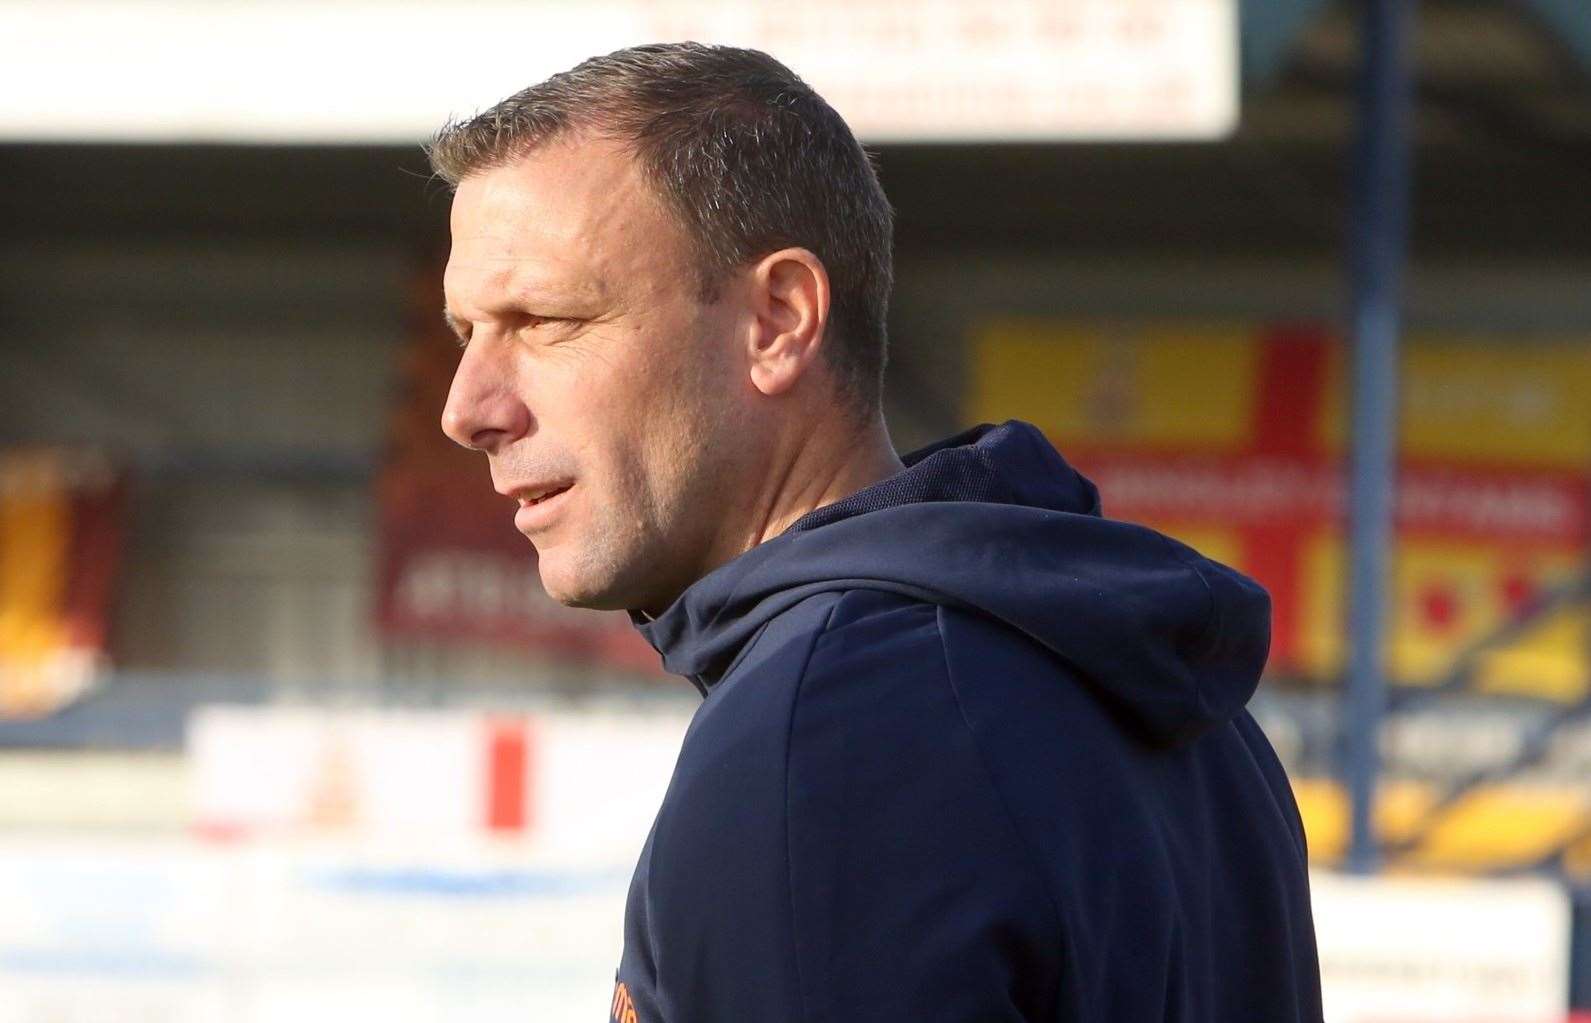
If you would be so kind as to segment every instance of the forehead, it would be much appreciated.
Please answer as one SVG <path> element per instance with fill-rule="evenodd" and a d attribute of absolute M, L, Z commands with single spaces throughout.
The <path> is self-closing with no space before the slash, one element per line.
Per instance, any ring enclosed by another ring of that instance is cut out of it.
<path fill-rule="evenodd" d="M 578 138 L 554 141 L 509 164 L 467 175 L 456 189 L 450 217 L 452 244 L 445 280 L 448 302 L 484 309 L 523 298 L 600 302 L 612 298 L 614 290 L 678 268 L 675 256 L 683 247 L 679 229 L 665 211 L 628 150 L 614 141 Z"/>

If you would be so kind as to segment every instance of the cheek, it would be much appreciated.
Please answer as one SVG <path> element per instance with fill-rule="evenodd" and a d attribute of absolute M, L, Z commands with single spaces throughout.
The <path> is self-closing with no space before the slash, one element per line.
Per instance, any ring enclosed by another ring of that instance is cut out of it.
<path fill-rule="evenodd" d="M 628 379 L 611 358 L 582 355 L 560 364 L 552 359 L 535 368 L 539 428 L 549 453 L 562 449 L 575 455 L 581 468 L 588 471 L 611 459 L 614 449 L 623 445 L 626 434 L 640 425 L 642 398 L 636 381 Z"/>
<path fill-rule="evenodd" d="M 583 448 L 583 469 L 595 473 L 598 486 L 615 498 L 645 505 L 652 516 L 663 515 L 700 472 L 702 460 L 710 456 L 719 424 L 728 421 L 732 396 L 726 391 L 734 384 L 727 354 L 710 346 L 724 327 L 700 317 L 681 314 L 614 337 L 565 380 L 558 403 L 570 436 Z"/>
<path fill-rule="evenodd" d="M 673 453 L 680 432 L 670 393 L 653 375 L 614 372 L 583 374 L 567 383 L 548 418 L 549 434 L 556 432 L 557 444 L 573 454 L 577 473 L 586 486 L 586 502 L 581 512 L 597 521 L 603 530 L 632 531 L 637 525 L 655 517 L 654 510 L 671 488 Z"/>

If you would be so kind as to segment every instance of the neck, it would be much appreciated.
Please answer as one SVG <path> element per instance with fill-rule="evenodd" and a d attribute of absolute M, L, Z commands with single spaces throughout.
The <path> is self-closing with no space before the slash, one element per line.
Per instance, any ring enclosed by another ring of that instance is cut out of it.
<path fill-rule="evenodd" d="M 810 430 L 794 429 L 778 437 L 762 459 L 767 471 L 753 491 L 739 522 L 723 536 L 693 577 L 697 578 L 785 531 L 790 525 L 815 509 L 836 502 L 905 469 L 891 444 L 881 415 L 876 415 L 861 429 L 847 422 Z M 680 591 L 675 589 L 666 598 L 643 607 L 640 612 L 650 618 L 668 606 Z"/>
<path fill-rule="evenodd" d="M 882 416 L 875 415 L 864 428 L 816 431 L 788 437 L 776 449 L 762 498 L 753 509 L 754 515 L 735 556 L 784 532 L 789 526 L 812 511 L 835 502 L 902 471 L 904 467 L 891 444 Z"/>

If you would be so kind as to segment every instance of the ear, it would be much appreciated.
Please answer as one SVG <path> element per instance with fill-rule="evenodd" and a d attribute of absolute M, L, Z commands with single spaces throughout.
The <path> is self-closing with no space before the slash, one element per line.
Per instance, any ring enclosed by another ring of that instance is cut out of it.
<path fill-rule="evenodd" d="M 823 341 L 829 312 L 830 290 L 826 269 L 816 255 L 805 248 L 787 248 L 766 255 L 751 269 L 751 300 L 756 319 L 748 338 L 748 358 L 751 381 L 762 394 L 773 396 L 789 391 L 816 360 Z"/>

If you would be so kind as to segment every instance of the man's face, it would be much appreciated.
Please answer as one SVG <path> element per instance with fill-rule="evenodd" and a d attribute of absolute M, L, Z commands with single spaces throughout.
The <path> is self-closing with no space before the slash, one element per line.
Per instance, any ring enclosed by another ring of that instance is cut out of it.
<path fill-rule="evenodd" d="M 468 175 L 457 188 L 451 215 L 452 249 L 445 276 L 446 315 L 466 341 L 443 416 L 443 429 L 454 441 L 486 452 L 495 489 L 520 501 L 514 524 L 535 546 L 546 592 L 562 603 L 596 608 L 659 608 L 703 572 L 736 489 L 731 482 L 752 456 L 739 413 L 750 385 L 735 356 L 738 305 L 733 299 L 701 304 L 684 233 L 643 179 L 627 149 L 608 141 L 575 137 L 550 143 L 511 164 Z"/>

